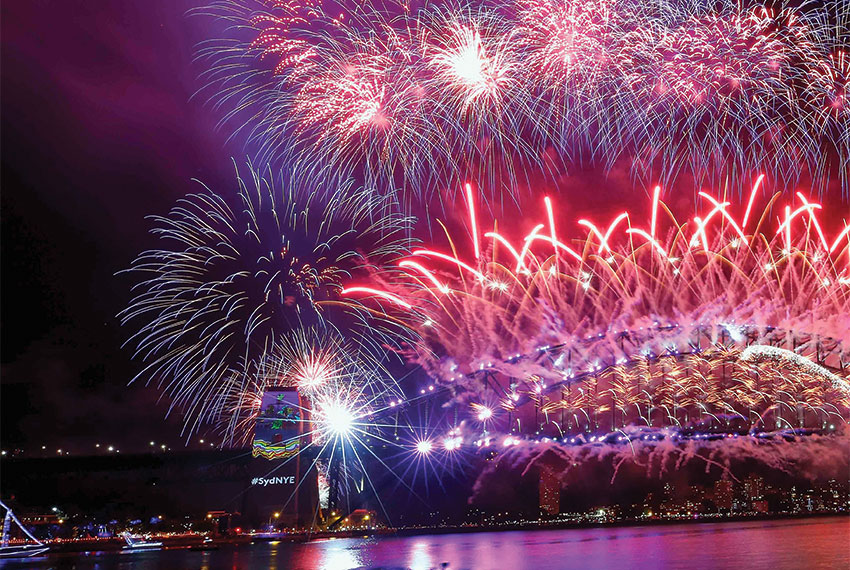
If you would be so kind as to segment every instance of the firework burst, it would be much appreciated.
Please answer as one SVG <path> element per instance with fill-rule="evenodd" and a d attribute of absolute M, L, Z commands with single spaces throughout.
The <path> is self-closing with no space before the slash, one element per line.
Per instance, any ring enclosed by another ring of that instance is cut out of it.
<path fill-rule="evenodd" d="M 246 444 L 253 432 L 255 422 L 261 409 L 263 395 L 268 389 L 296 388 L 307 406 L 321 405 L 323 409 L 348 410 L 354 416 L 361 417 L 366 409 L 383 409 L 391 399 L 397 401 L 403 398 L 397 385 L 390 380 L 390 374 L 372 354 L 364 354 L 362 346 L 344 339 L 337 331 L 324 327 L 303 327 L 283 334 L 255 367 L 251 377 L 246 376 L 248 370 L 235 373 L 219 388 L 230 398 L 215 415 L 224 442 Z M 320 422 L 323 415 L 313 416 L 310 432 L 320 439 L 322 434 L 329 435 L 330 424 Z M 302 412 L 309 418 L 311 409 L 305 408 Z"/>
<path fill-rule="evenodd" d="M 609 167 L 626 159 L 634 174 L 669 181 L 682 171 L 708 181 L 726 180 L 739 187 L 761 164 L 773 165 L 768 175 L 773 184 L 793 186 L 803 175 L 824 190 L 835 175 L 845 189 L 848 156 L 846 89 L 846 0 L 779 10 L 725 2 L 709 7 L 689 0 L 644 4 L 629 1 L 565 2 L 554 0 L 518 0 L 496 4 L 430 3 L 417 7 L 385 1 L 326 12 L 319 6 L 273 2 L 258 10 L 234 1 L 216 5 L 210 12 L 242 23 L 252 34 L 252 40 L 203 48 L 202 55 L 213 63 L 208 79 L 215 100 L 235 110 L 228 118 L 249 132 L 264 160 L 294 154 L 299 161 L 357 172 L 389 193 L 400 186 L 408 196 L 428 197 L 424 189 L 454 187 L 458 178 L 475 177 L 497 195 L 528 183 L 528 170 L 540 173 L 555 165 L 543 157 L 557 155 L 566 165 L 595 160 Z"/>
<path fill-rule="evenodd" d="M 829 423 L 831 416 L 847 417 L 850 393 L 845 376 L 850 359 L 845 342 L 850 336 L 850 225 L 828 238 L 816 216 L 820 206 L 798 195 L 799 206 L 779 208 L 777 193 L 759 217 L 751 210 L 760 179 L 742 216 L 734 217 L 729 203 L 703 193 L 706 211 L 681 224 L 655 195 L 650 218 L 643 228 L 637 216 L 625 212 L 603 227 L 580 219 L 586 238 L 568 239 L 557 231 L 555 211 L 547 197 L 547 223 L 527 222 L 531 232 L 516 243 L 494 231 L 481 234 L 471 209 L 474 258 L 463 260 L 452 243 L 451 253 L 422 248 L 400 263 L 408 278 L 380 280 L 387 293 L 417 309 L 422 344 L 417 359 L 433 378 L 451 390 L 459 403 L 472 402 L 470 417 L 494 421 L 492 400 L 500 403 L 502 428 L 520 430 L 519 420 L 549 427 L 562 436 L 565 429 L 595 430 L 607 416 L 612 430 L 638 420 L 647 426 L 687 424 L 708 418 L 720 424 L 735 415 L 750 426 L 766 427 L 765 415 L 772 417 L 770 427 Z M 535 408 L 533 418 L 518 411 L 522 406 Z M 771 209 L 782 211 L 773 223 Z"/>
<path fill-rule="evenodd" d="M 308 185 L 297 172 L 287 172 L 279 180 L 250 169 L 247 180 L 237 176 L 239 204 L 233 207 L 228 200 L 206 188 L 179 201 L 167 216 L 155 216 L 153 233 L 161 239 L 162 247 L 141 253 L 128 273 L 138 277 L 135 297 L 121 316 L 124 323 L 137 329 L 131 340 L 147 367 L 138 375 L 163 387 L 175 406 L 184 412 L 188 434 L 207 422 L 241 422 L 240 415 L 223 415 L 273 359 L 294 357 L 300 347 L 315 345 L 314 339 L 286 339 L 288 333 L 312 326 L 326 335 L 340 334 L 357 345 L 358 360 L 371 357 L 376 366 L 384 360 L 385 345 L 395 346 L 404 336 L 404 327 L 338 295 L 345 280 L 387 267 L 405 251 L 407 219 L 390 211 L 387 202 L 366 190 L 328 184 Z M 316 353 L 317 361 L 302 361 L 287 373 L 306 383 L 321 382 L 322 367 L 330 353 L 342 351 L 339 342 L 332 341 Z"/>

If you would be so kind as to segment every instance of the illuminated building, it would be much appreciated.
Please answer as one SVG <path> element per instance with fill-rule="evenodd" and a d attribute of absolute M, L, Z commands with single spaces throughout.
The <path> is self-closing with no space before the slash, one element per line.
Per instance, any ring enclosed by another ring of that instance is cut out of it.
<path fill-rule="evenodd" d="M 731 511 L 733 504 L 733 489 L 732 482 L 728 480 L 720 480 L 715 483 L 714 488 L 714 502 L 719 511 Z"/>
<path fill-rule="evenodd" d="M 765 492 L 765 485 L 764 478 L 757 475 L 751 475 L 743 481 L 744 492 L 746 499 L 750 501 L 757 501 L 763 499 Z"/>
<path fill-rule="evenodd" d="M 539 505 L 541 512 L 551 516 L 556 515 L 560 513 L 560 498 L 561 484 L 559 479 L 554 470 L 548 468 L 544 468 L 540 470 L 539 491 Z"/>

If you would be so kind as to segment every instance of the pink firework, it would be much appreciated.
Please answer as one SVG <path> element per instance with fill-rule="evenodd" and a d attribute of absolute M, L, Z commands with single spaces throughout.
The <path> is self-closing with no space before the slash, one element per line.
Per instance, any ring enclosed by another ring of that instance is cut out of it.
<path fill-rule="evenodd" d="M 549 88 L 555 90 L 569 83 L 580 81 L 587 82 L 586 87 L 593 88 L 606 80 L 602 74 L 614 73 L 620 59 L 626 57 L 627 42 L 623 30 L 626 26 L 623 12 L 611 1 L 584 1 L 564 3 L 541 0 L 518 1 L 517 12 L 519 40 L 527 54 L 527 62 L 543 79 L 549 82 Z"/>
<path fill-rule="evenodd" d="M 689 18 L 673 28 L 662 32 L 652 48 L 655 70 L 642 78 L 645 84 L 660 94 L 669 94 L 691 104 L 706 104 L 721 106 L 725 98 L 751 96 L 773 93 L 777 88 L 794 97 L 790 82 L 801 72 L 795 66 L 800 61 L 806 61 L 813 48 L 812 41 L 807 35 L 805 25 L 798 23 L 792 14 L 776 15 L 763 7 L 747 13 L 708 14 Z M 645 81 L 657 76 L 656 83 Z"/>
<path fill-rule="evenodd" d="M 456 93 L 465 109 L 481 100 L 485 104 L 498 103 L 504 96 L 504 91 L 515 81 L 516 65 L 509 50 L 512 37 L 482 38 L 482 31 L 476 22 L 464 23 L 454 22 L 450 27 L 451 32 L 447 35 L 433 35 L 432 44 L 425 46 L 428 63 L 435 71 L 435 81 Z"/>
<path fill-rule="evenodd" d="M 309 39 L 297 35 L 296 30 L 308 28 L 321 19 L 320 1 L 272 0 L 268 5 L 274 12 L 256 15 L 252 19 L 252 24 L 262 30 L 252 43 L 252 47 L 261 49 L 264 58 L 273 57 L 277 59 L 275 74 L 283 74 L 286 69 L 297 66 L 307 59 L 317 55 L 317 50 Z"/>
<path fill-rule="evenodd" d="M 817 91 L 822 97 L 821 101 L 824 111 L 838 115 L 848 113 L 848 91 L 850 91 L 850 57 L 846 50 L 839 50 L 829 56 L 828 60 L 824 61 L 813 72 L 811 80 L 811 88 Z"/>
<path fill-rule="evenodd" d="M 302 88 L 296 101 L 294 110 L 303 129 L 317 124 L 320 137 L 336 137 L 344 143 L 359 134 L 365 134 L 371 129 L 381 129 L 386 127 L 388 122 L 387 107 L 389 96 L 384 76 L 388 63 L 383 57 L 366 63 L 361 59 L 357 63 L 343 64 L 329 73 L 314 78 Z"/>
<path fill-rule="evenodd" d="M 415 306 L 421 323 L 416 327 L 422 338 L 416 357 L 433 378 L 452 388 L 460 399 L 496 397 L 511 414 L 518 398 L 557 406 L 546 393 L 588 377 L 602 386 L 584 406 L 598 411 L 613 410 L 618 422 L 625 422 L 634 399 L 651 408 L 653 395 L 640 395 L 640 379 L 655 376 L 639 371 L 663 359 L 662 376 L 669 380 L 671 370 L 679 369 L 681 388 L 691 399 L 677 403 L 691 417 L 700 406 L 718 418 L 728 406 L 745 417 L 745 404 L 754 392 L 771 393 L 761 414 L 790 404 L 777 404 L 778 390 L 793 395 L 800 401 L 847 405 L 850 327 L 850 225 L 830 235 L 819 222 L 820 205 L 798 195 L 795 204 L 782 205 L 775 194 L 763 210 L 754 210 L 760 177 L 747 203 L 733 209 L 730 203 L 700 192 L 705 209 L 685 223 L 677 222 L 656 191 L 648 221 L 625 211 L 603 226 L 583 219 L 576 225 L 587 233 L 584 238 L 568 238 L 547 198 L 547 220 L 525 222 L 532 231 L 516 242 L 495 231 L 481 232 L 471 209 L 471 232 L 481 243 L 479 255 L 467 260 L 457 255 L 455 247 L 417 250 L 399 265 L 409 273 L 402 283 L 392 278 L 369 294 L 395 304 L 392 297 L 403 300 L 408 311 Z M 760 375 L 771 379 L 770 390 L 751 383 Z M 554 400 L 560 402 L 592 395 L 585 390 Z M 807 380 L 782 372 L 794 366 Z M 739 367 L 727 377 L 723 363 Z M 581 425 L 587 427 L 599 421 L 587 417 Z M 673 386 L 656 382 L 659 391 Z M 347 288 L 343 294 L 364 296 Z"/>
<path fill-rule="evenodd" d="M 846 191 L 849 150 L 846 111 L 846 0 L 780 9 L 763 6 L 743 6 L 730 0 L 715 4 L 686 0 L 648 4 L 630 0 L 576 1 L 530 0 L 490 3 L 428 3 L 418 6 L 393 1 L 335 6 L 330 3 L 271 1 L 259 12 L 227 2 L 223 17 L 242 23 L 256 34 L 250 42 L 204 51 L 214 60 L 210 83 L 221 88 L 216 98 L 233 103 L 231 118 L 249 130 L 263 160 L 291 155 L 318 168 L 362 172 L 389 187 L 421 196 L 429 187 L 457 187 L 457 180 L 493 178 L 486 186 L 495 193 L 523 186 L 551 164 L 542 157 L 556 157 L 568 167 L 574 162 L 598 162 L 608 169 L 624 160 L 635 175 L 670 181 L 683 171 L 700 180 L 729 182 L 740 190 L 756 170 L 770 164 L 769 180 L 791 188 L 803 177 L 819 190 L 829 187 L 834 175 Z"/>

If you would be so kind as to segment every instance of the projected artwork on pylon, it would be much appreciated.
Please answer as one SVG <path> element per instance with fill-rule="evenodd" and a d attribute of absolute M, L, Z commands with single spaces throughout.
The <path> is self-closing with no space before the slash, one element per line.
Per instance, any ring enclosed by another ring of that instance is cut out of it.
<path fill-rule="evenodd" d="M 299 436 L 301 432 L 302 412 L 299 405 L 299 397 L 297 391 L 291 388 L 267 389 L 262 398 L 261 410 L 256 420 L 254 440 L 252 446 L 252 456 L 257 457 L 263 457 L 270 460 L 288 458 L 298 454 L 300 447 Z"/>

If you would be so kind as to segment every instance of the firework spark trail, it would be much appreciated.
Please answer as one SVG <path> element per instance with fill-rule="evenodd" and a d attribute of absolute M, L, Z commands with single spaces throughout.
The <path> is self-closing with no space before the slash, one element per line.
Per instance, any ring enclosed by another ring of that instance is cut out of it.
<path fill-rule="evenodd" d="M 792 351 L 771 346 L 765 346 L 753 345 L 744 350 L 741 356 L 741 360 L 757 360 L 763 358 L 790 361 L 795 365 L 805 369 L 807 373 L 819 376 L 830 381 L 837 390 L 850 391 L 850 387 L 846 380 L 815 363 Z"/>
<path fill-rule="evenodd" d="M 363 358 L 362 349 L 332 331 L 316 327 L 305 327 L 286 334 L 258 366 L 250 384 L 239 383 L 231 390 L 222 389 L 232 397 L 221 415 L 228 423 L 220 424 L 225 437 L 237 444 L 247 444 L 253 435 L 252 447 L 255 454 L 270 457 L 279 452 L 281 460 L 269 463 L 267 477 L 291 461 L 300 458 L 303 482 L 313 470 L 353 492 L 363 493 L 366 481 L 380 503 L 376 485 L 381 481 L 374 469 L 376 464 L 383 465 L 386 475 L 393 476 L 404 486 L 406 472 L 400 473 L 375 452 L 376 447 L 396 449 L 404 457 L 416 447 L 389 434 L 401 430 L 412 432 L 423 428 L 398 421 L 390 422 L 379 417 L 405 400 L 397 382 L 368 355 Z M 298 404 L 291 403 L 292 409 L 282 422 L 297 420 L 301 428 L 283 439 L 261 440 L 254 434 L 257 418 L 269 418 L 269 412 L 261 409 L 266 391 L 293 387 L 299 391 Z M 298 491 L 297 486 L 287 500 L 293 500 Z"/>
<path fill-rule="evenodd" d="M 222 445 L 244 445 L 251 440 L 265 395 L 270 388 L 297 387 L 303 406 L 299 413 L 306 431 L 282 443 L 282 453 L 292 448 L 307 458 L 310 470 L 337 464 L 343 473 L 372 482 L 365 463 L 382 460 L 372 449 L 377 442 L 407 451 L 407 442 L 386 437 L 387 430 L 414 429 L 403 415 L 388 423 L 381 415 L 406 401 L 398 382 L 386 369 L 390 358 L 416 337 L 403 318 L 389 317 L 380 304 L 404 301 L 368 288 L 352 288 L 355 293 L 372 297 L 366 304 L 341 295 L 347 281 L 367 279 L 371 272 L 393 271 L 409 248 L 410 220 L 398 214 L 389 200 L 366 189 L 352 188 L 349 182 L 308 183 L 302 172 L 283 171 L 278 179 L 249 168 L 246 179 L 237 174 L 237 193 L 230 200 L 206 188 L 179 201 L 167 216 L 155 216 L 153 233 L 161 239 L 161 248 L 141 253 L 127 272 L 137 278 L 135 297 L 121 314 L 122 322 L 135 330 L 129 341 L 146 365 L 137 377 L 159 385 L 171 403 L 169 411 L 182 412 L 186 437 L 209 426 L 220 433 Z"/>
<path fill-rule="evenodd" d="M 363 354 L 363 349 L 354 343 L 344 340 L 338 332 L 321 327 L 302 327 L 283 334 L 255 367 L 252 377 L 247 378 L 234 374 L 229 380 L 233 385 L 219 385 L 219 390 L 230 398 L 216 414 L 224 440 L 247 443 L 253 433 L 255 421 L 259 414 L 263 394 L 270 388 L 290 387 L 298 389 L 300 395 L 311 404 L 323 409 L 348 410 L 353 422 L 366 425 L 365 417 L 374 411 L 386 409 L 391 401 L 401 401 L 404 397 L 386 369 L 369 354 Z M 320 413 L 315 417 L 306 419 L 318 444 L 330 435 L 326 414 Z M 310 416 L 310 408 L 305 408 L 306 416 Z"/>
<path fill-rule="evenodd" d="M 604 231 L 585 219 L 580 225 L 590 229 L 585 239 L 566 240 L 562 228 L 556 238 L 542 235 L 540 223 L 515 248 L 506 237 L 488 231 L 491 243 L 481 246 L 480 258 L 465 263 L 460 257 L 433 250 L 414 250 L 416 263 L 401 262 L 408 278 L 376 276 L 384 288 L 417 309 L 422 342 L 417 360 L 434 379 L 453 390 L 458 403 L 494 400 L 509 414 L 530 401 L 547 417 L 553 413 L 561 416 L 557 429 L 595 429 L 609 422 L 612 429 L 636 420 L 648 425 L 680 425 L 709 417 L 719 424 L 735 416 L 751 427 L 823 425 L 847 417 L 850 397 L 846 381 L 834 382 L 843 372 L 850 333 L 850 235 L 846 228 L 827 237 L 817 219 L 818 205 L 798 196 L 801 205 L 770 222 L 770 206 L 778 210 L 776 194 L 755 223 L 736 219 L 726 203 L 702 193 L 708 211 L 683 224 L 677 221 L 655 193 L 649 231 L 639 229 L 639 217 L 626 213 Z M 755 358 L 746 346 L 762 342 L 790 346 L 796 358 L 783 360 Z M 828 348 L 838 355 L 826 361 L 835 373 L 811 361 Z M 750 202 L 743 217 L 756 218 Z M 585 419 L 565 417 L 566 412 L 584 414 Z M 554 236 L 555 221 L 548 222 Z"/>
<path fill-rule="evenodd" d="M 565 3 L 554 0 L 518 0 L 494 4 L 434 3 L 415 8 L 390 1 L 324 10 L 319 3 L 272 2 L 256 10 L 244 2 L 222 2 L 205 11 L 252 29 L 253 40 L 205 47 L 200 55 L 213 63 L 207 78 L 217 102 L 234 110 L 225 117 L 249 131 L 264 160 L 294 153 L 300 160 L 359 172 L 391 191 L 400 183 L 410 196 L 469 177 L 485 181 L 494 194 L 523 186 L 529 169 L 548 169 L 545 156 L 552 149 L 567 162 L 593 160 L 611 167 L 622 158 L 629 160 L 635 175 L 651 175 L 667 183 L 681 171 L 692 172 L 697 178 L 738 184 L 764 163 L 772 166 L 767 175 L 772 184 L 792 187 L 804 175 L 821 191 L 836 177 L 846 192 L 850 147 L 850 106 L 846 105 L 848 14 L 847 0 L 783 10 L 741 6 L 730 1 L 710 7 L 694 0 L 678 0 L 649 5 L 628 0 Z"/>
<path fill-rule="evenodd" d="M 358 360 L 370 360 L 378 368 L 386 359 L 386 347 L 402 343 L 408 330 L 401 321 L 384 319 L 381 312 L 339 296 L 345 282 L 357 275 L 366 276 L 373 271 L 391 269 L 406 249 L 409 220 L 388 210 L 386 200 L 367 190 L 349 188 L 348 182 L 340 185 L 307 183 L 296 170 L 285 173 L 282 181 L 249 169 L 249 179 L 237 176 L 239 205 L 233 208 L 228 200 L 206 188 L 179 201 L 167 216 L 155 216 L 153 233 L 160 236 L 162 247 L 142 253 L 127 272 L 138 277 L 135 297 L 121 315 L 122 322 L 136 330 L 129 342 L 136 345 L 136 354 L 148 364 L 138 377 L 160 385 L 171 400 L 171 407 L 184 413 L 186 434 L 193 433 L 206 423 L 225 422 L 227 438 L 236 435 L 234 429 L 245 418 L 227 412 L 265 365 L 266 359 L 280 357 L 279 350 L 287 347 L 287 335 L 307 327 L 317 327 L 328 335 L 338 333 L 356 345 Z"/>

